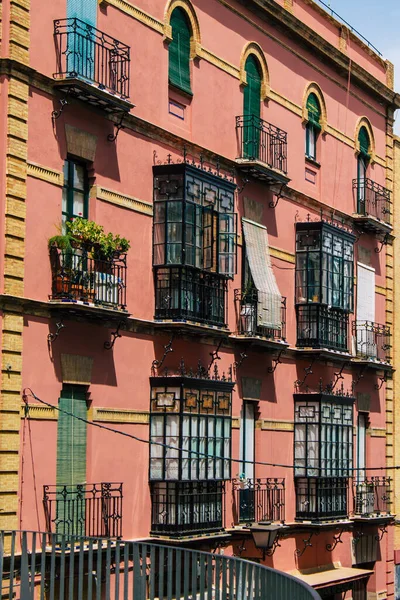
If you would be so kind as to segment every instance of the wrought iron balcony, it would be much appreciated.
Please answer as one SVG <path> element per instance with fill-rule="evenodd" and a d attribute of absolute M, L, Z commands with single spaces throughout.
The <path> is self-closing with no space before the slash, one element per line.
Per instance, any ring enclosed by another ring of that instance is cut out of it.
<path fill-rule="evenodd" d="M 391 498 L 392 492 L 391 488 L 392 480 L 388 477 L 372 477 L 354 485 L 354 515 L 362 517 L 370 517 L 391 516 Z"/>
<path fill-rule="evenodd" d="M 226 304 L 227 282 L 225 277 L 214 273 L 201 271 L 195 268 L 177 266 L 177 267 L 154 267 L 155 283 L 155 318 L 160 319 L 180 321 L 191 321 L 214 326 L 224 327 L 226 322 Z"/>
<path fill-rule="evenodd" d="M 302 305 L 296 305 L 297 325 L 297 346 L 301 348 L 309 347 L 339 351 L 344 352 L 348 352 L 348 331 L 349 317 L 347 312 L 324 305 L 313 303 Z"/>
<path fill-rule="evenodd" d="M 353 189 L 355 190 L 357 203 L 357 215 L 365 219 L 371 217 L 390 227 L 391 203 L 391 191 L 368 178 L 353 179 Z"/>
<path fill-rule="evenodd" d="M 254 177 L 269 183 L 286 183 L 290 180 L 287 176 L 287 133 L 275 126 L 253 115 L 236 116 L 236 131 L 238 140 L 239 152 L 239 157 L 236 159 L 237 167 L 246 172 Z"/>
<path fill-rule="evenodd" d="M 267 478 L 262 479 L 258 478 L 241 480 L 235 479 L 232 482 L 232 487 L 234 498 L 234 520 L 235 524 L 269 521 L 279 521 L 283 522 L 285 518 L 285 479 Z"/>
<path fill-rule="evenodd" d="M 65 91 L 80 98 L 109 112 L 128 110 L 132 105 L 127 101 L 129 97 L 130 70 L 130 47 L 124 44 L 85 22 L 76 18 L 54 20 L 54 32 L 57 67 L 53 76 L 57 81 L 62 81 Z"/>
<path fill-rule="evenodd" d="M 153 600 L 164 598 L 207 600 L 212 598 L 229 599 L 263 600 L 267 598 L 283 600 L 320 600 L 319 593 L 299 579 L 281 571 L 242 559 L 230 556 L 144 542 L 118 540 L 105 542 L 98 538 L 76 538 L 73 545 L 66 537 L 51 535 L 49 540 L 52 550 L 48 551 L 46 535 L 35 532 L 2 532 L 0 534 L 0 547 L 6 551 L 0 553 L 0 573 L 4 574 L 2 582 L 2 598 L 19 600 L 57 598 L 114 598 L 120 600 L 131 600 L 133 589 L 135 598 Z"/>
<path fill-rule="evenodd" d="M 348 517 L 348 478 L 342 477 L 319 477 L 303 478 L 295 478 L 296 502 L 296 520 L 326 521 L 331 520 L 344 519 Z"/>
<path fill-rule="evenodd" d="M 81 484 L 72 486 L 68 485 L 45 485 L 43 489 L 43 502 L 47 532 L 69 537 L 74 536 L 92 536 L 106 538 L 120 538 L 122 534 L 122 483 L 103 483 Z"/>
<path fill-rule="evenodd" d="M 152 521 L 151 532 L 155 534 L 169 535 L 175 537 L 203 532 L 208 533 L 222 530 L 224 526 L 225 500 L 225 483 L 221 481 L 180 481 L 174 482 L 151 482 Z"/>
<path fill-rule="evenodd" d="M 391 358 L 390 355 L 391 343 L 390 345 L 391 336 L 390 327 L 380 324 L 368 321 L 355 321 L 353 324 L 353 332 L 355 336 L 356 353 L 358 357 L 364 360 L 371 360 L 386 363 L 390 363 Z"/>
<path fill-rule="evenodd" d="M 54 245 L 50 249 L 50 259 L 52 274 L 52 290 L 50 300 L 57 300 L 75 302 L 82 302 L 108 308 L 126 310 L 126 292 L 127 270 L 126 254 L 119 254 L 109 260 L 101 260 L 94 258 L 92 251 L 82 246 L 70 249 L 61 249 Z"/>
<path fill-rule="evenodd" d="M 285 341 L 286 335 L 286 297 L 282 297 L 281 302 L 281 320 L 280 327 L 274 328 L 265 327 L 258 324 L 258 317 L 260 310 L 268 311 L 268 306 L 272 307 L 273 298 L 269 297 L 265 292 L 261 292 L 255 289 L 248 292 L 237 289 L 234 292 L 236 308 L 237 322 L 237 334 L 251 337 L 256 336 L 276 341 Z"/>

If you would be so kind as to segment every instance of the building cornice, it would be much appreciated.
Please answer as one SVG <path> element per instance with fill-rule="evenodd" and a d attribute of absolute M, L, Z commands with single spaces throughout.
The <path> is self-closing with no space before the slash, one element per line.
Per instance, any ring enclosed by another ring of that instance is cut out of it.
<path fill-rule="evenodd" d="M 358 64 L 350 59 L 350 57 L 329 42 L 289 11 L 281 6 L 274 0 L 238 0 L 238 2 L 270 25 L 272 25 L 286 36 L 317 56 L 326 64 L 330 66 L 343 77 L 347 77 L 350 69 L 353 82 L 368 93 L 373 95 L 378 101 L 382 101 L 396 109 L 400 107 L 400 96 Z M 237 12 L 231 4 L 225 0 L 218 0 L 226 7 Z M 369 51 L 382 65 L 386 65 L 385 61 L 376 54 Z M 354 37 L 360 45 L 365 46 L 355 35 Z"/>

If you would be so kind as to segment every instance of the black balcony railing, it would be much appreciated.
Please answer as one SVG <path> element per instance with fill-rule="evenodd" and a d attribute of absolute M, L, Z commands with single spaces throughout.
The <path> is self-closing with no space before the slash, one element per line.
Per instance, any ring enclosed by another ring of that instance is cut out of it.
<path fill-rule="evenodd" d="M 375 360 L 381 362 L 390 363 L 391 335 L 390 329 L 388 326 L 368 321 L 355 321 L 353 324 L 353 332 L 355 336 L 356 350 L 357 357 L 367 360 Z"/>
<path fill-rule="evenodd" d="M 317 348 L 324 348 L 339 351 L 348 352 L 348 329 L 349 317 L 347 312 L 319 304 L 296 305 L 297 325 L 297 346 L 302 348 L 306 347 Z"/>
<path fill-rule="evenodd" d="M 388 477 L 370 477 L 372 478 L 354 484 L 354 512 L 355 516 L 372 517 L 391 515 L 391 488 L 392 480 Z"/>
<path fill-rule="evenodd" d="M 197 533 L 219 531 L 224 527 L 224 517 L 225 483 L 221 481 L 211 481 L 187 482 L 181 481 L 177 482 L 151 482 L 152 520 L 151 532 L 155 534 L 161 534 L 179 537 L 179 536 Z"/>
<path fill-rule="evenodd" d="M 357 214 L 364 216 L 371 216 L 382 221 L 386 224 L 390 225 L 391 205 L 391 195 L 390 190 L 382 186 L 367 178 L 353 179 L 353 188 L 356 192 L 357 196 Z"/>
<path fill-rule="evenodd" d="M 239 159 L 246 159 L 250 161 L 258 161 L 265 164 L 270 168 L 281 172 L 287 174 L 287 133 L 275 126 L 253 115 L 236 116 L 236 128 L 240 151 Z"/>
<path fill-rule="evenodd" d="M 126 254 L 120 254 L 109 260 L 101 260 L 94 258 L 92 252 L 87 250 L 84 246 L 77 248 L 60 249 L 54 245 L 50 249 L 50 260 L 52 272 L 52 291 L 50 296 L 51 300 L 58 300 L 80 301 L 106 307 L 124 309 L 126 308 L 126 283 L 127 271 Z"/>
<path fill-rule="evenodd" d="M 126 45 L 77 18 L 68 18 L 54 21 L 54 34 L 56 46 L 57 70 L 53 78 L 60 79 L 80 79 L 85 82 L 96 85 L 101 89 L 125 99 L 129 98 L 129 80 L 130 48 Z"/>
<path fill-rule="evenodd" d="M 258 478 L 241 480 L 235 479 L 232 482 L 232 486 L 234 506 L 234 520 L 235 524 L 271 521 L 279 521 L 283 522 L 285 518 L 285 479 L 267 478 L 262 479 Z"/>
<path fill-rule="evenodd" d="M 194 599 L 199 600 L 209 600 L 213 598 L 223 600 L 263 600 L 267 599 L 292 600 L 320 600 L 319 593 L 299 579 L 281 571 L 232 556 L 193 550 L 177 545 L 171 546 L 126 540 L 103 540 L 99 538 L 74 537 L 73 543 L 63 536 L 41 534 L 37 532 L 15 531 L 0 531 L 0 569 L 3 600 L 43 600 L 67 598 L 80 600 L 96 598 L 122 600 Z"/>
<path fill-rule="evenodd" d="M 213 273 L 209 273 L 188 267 L 158 267 L 154 269 L 155 283 L 155 319 L 189 320 L 209 325 L 224 326 L 226 322 L 226 304 L 227 282 L 225 277 Z"/>
<path fill-rule="evenodd" d="M 248 292 L 244 292 L 238 288 L 234 292 L 236 306 L 237 324 L 237 333 L 241 335 L 252 336 L 259 336 L 270 340 L 283 341 L 286 339 L 286 297 L 281 298 L 280 320 L 279 327 L 268 327 L 259 325 L 259 314 L 265 312 L 266 321 L 268 319 L 268 315 L 273 314 L 274 310 L 273 303 L 275 302 L 275 298 L 255 289 Z"/>
<path fill-rule="evenodd" d="M 104 483 L 99 483 L 75 485 L 45 485 L 43 491 L 43 502 L 47 532 L 68 536 L 91 536 L 109 538 L 118 538 L 122 536 L 122 502 L 123 498 L 122 489 L 122 483 Z"/>
<path fill-rule="evenodd" d="M 315 477 L 311 478 L 295 478 L 296 502 L 296 519 L 303 520 L 322 521 L 347 518 L 348 514 L 348 478 L 338 477 Z"/>

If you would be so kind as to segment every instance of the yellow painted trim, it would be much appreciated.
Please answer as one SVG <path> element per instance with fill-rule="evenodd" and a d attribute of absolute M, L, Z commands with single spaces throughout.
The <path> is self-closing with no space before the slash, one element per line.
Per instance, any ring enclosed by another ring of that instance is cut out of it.
<path fill-rule="evenodd" d="M 270 253 L 270 255 L 273 257 L 292 264 L 295 264 L 295 255 L 293 254 L 277 248 L 271 246 L 269 247 Z"/>
<path fill-rule="evenodd" d="M 278 420 L 269 420 L 263 419 L 261 425 L 261 430 L 282 431 L 286 431 L 290 432 L 294 431 L 294 424 L 293 422 Z"/>
<path fill-rule="evenodd" d="M 160 21 L 150 15 L 150 14 L 126 1 L 127 0 L 104 0 L 102 1 L 118 9 L 127 14 L 148 27 L 159 33 L 164 34 L 164 24 Z"/>
<path fill-rule="evenodd" d="M 49 420 L 58 421 L 58 412 L 56 408 L 54 408 L 39 404 L 29 404 L 29 412 L 28 414 L 30 419 L 35 420 Z M 25 415 L 25 404 L 21 404 L 21 411 L 20 415 L 22 419 Z"/>
<path fill-rule="evenodd" d="M 224 71 L 228 74 L 236 78 L 236 79 L 240 79 L 240 71 L 238 67 L 218 56 L 209 50 L 208 50 L 203 47 L 199 48 L 199 57 L 205 60 L 211 64 Z"/>
<path fill-rule="evenodd" d="M 315 82 L 310 82 L 306 87 L 303 95 L 302 112 L 302 117 L 304 123 L 308 122 L 308 113 L 306 105 L 310 94 L 314 94 L 318 99 L 321 111 L 321 117 L 320 121 L 321 129 L 321 133 L 325 133 L 327 125 L 327 112 L 326 105 L 322 90 L 319 85 Z"/>
<path fill-rule="evenodd" d="M 166 7 L 164 15 L 164 39 L 168 41 L 172 41 L 172 29 L 170 23 L 172 13 L 177 8 L 181 8 L 186 14 L 190 24 L 192 32 L 191 41 L 191 58 L 199 57 L 201 46 L 201 41 L 200 28 L 196 13 L 190 0 L 169 0 Z"/>
<path fill-rule="evenodd" d="M 375 288 L 375 292 L 378 294 L 385 296 L 387 295 L 387 291 L 385 287 L 376 285 Z"/>
<path fill-rule="evenodd" d="M 245 69 L 245 65 L 247 60 L 250 55 L 254 55 L 256 57 L 261 69 L 262 73 L 261 100 L 265 100 L 269 97 L 270 87 L 270 80 L 268 67 L 264 52 L 257 42 L 248 42 L 243 49 L 240 59 L 239 68 L 240 85 L 247 85 L 247 77 Z"/>
<path fill-rule="evenodd" d="M 119 193 L 100 186 L 96 186 L 96 197 L 100 200 L 111 203 L 115 205 L 147 215 L 152 216 L 153 214 L 153 205 L 145 201 L 127 195 L 123 195 Z"/>
<path fill-rule="evenodd" d="M 354 149 L 357 155 L 360 151 L 360 147 L 358 138 L 361 127 L 365 127 L 368 133 L 370 140 L 371 147 L 370 148 L 371 163 L 376 162 L 375 140 L 372 126 L 368 118 L 363 116 L 359 118 L 356 124 L 355 130 L 354 141 Z M 384 166 L 386 166 L 386 162 L 385 160 Z"/>
<path fill-rule="evenodd" d="M 149 411 L 130 410 L 111 408 L 99 408 L 93 407 L 93 421 L 104 422 L 111 422 L 141 424 L 148 424 L 150 415 Z"/>
<path fill-rule="evenodd" d="M 27 162 L 27 175 L 32 177 L 38 179 L 51 183 L 58 186 L 63 186 L 63 173 L 38 164 L 31 162 Z"/>
<path fill-rule="evenodd" d="M 371 437 L 384 438 L 386 437 L 386 429 L 384 428 L 369 428 L 371 429 L 367 429 L 366 433 Z"/>

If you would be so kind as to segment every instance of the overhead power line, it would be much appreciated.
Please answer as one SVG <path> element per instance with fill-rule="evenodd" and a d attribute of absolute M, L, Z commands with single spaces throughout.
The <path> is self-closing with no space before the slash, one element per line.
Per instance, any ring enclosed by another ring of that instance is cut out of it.
<path fill-rule="evenodd" d="M 50 408 L 67 415 L 87 424 L 134 440 L 149 445 L 157 445 L 167 449 L 182 452 L 189 458 L 193 454 L 208 459 L 227 461 L 228 460 L 233 463 L 237 463 L 241 465 L 246 464 L 283 468 L 294 470 L 296 465 L 289 465 L 280 463 L 261 461 L 254 461 L 246 460 L 230 457 L 230 458 L 208 454 L 200 451 L 191 450 L 157 441 L 153 441 L 142 438 L 133 434 L 122 431 L 85 419 L 45 401 L 41 399 L 29 388 L 25 388 L 23 392 L 23 398 L 27 408 L 29 418 L 29 404 L 27 398 L 31 397 L 38 402 Z M 393 466 L 365 467 L 357 468 L 353 467 L 345 470 L 354 472 L 367 471 L 392 471 L 400 469 L 398 464 Z"/>

